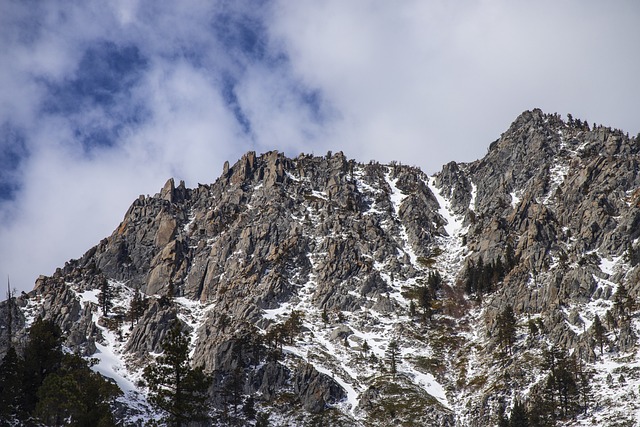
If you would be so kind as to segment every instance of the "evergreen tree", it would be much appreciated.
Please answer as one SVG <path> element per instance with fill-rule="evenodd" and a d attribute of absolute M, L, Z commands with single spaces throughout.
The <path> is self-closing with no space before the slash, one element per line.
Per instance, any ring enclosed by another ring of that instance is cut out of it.
<path fill-rule="evenodd" d="M 155 362 L 145 368 L 143 376 L 150 390 L 150 402 L 168 414 L 167 421 L 170 425 L 178 427 L 185 425 L 188 421 L 197 420 L 203 420 L 207 418 L 207 408 L 205 404 L 207 397 L 207 392 L 211 379 L 205 375 L 201 367 L 191 369 L 189 357 L 189 338 L 183 331 L 180 323 L 177 319 L 163 343 L 163 354 L 157 358 Z"/>
<path fill-rule="evenodd" d="M 418 302 L 419 306 L 423 309 L 423 315 L 431 321 L 432 315 L 432 298 L 430 290 L 427 286 L 419 286 L 418 289 Z"/>
<path fill-rule="evenodd" d="M 613 330 L 613 329 L 618 327 L 618 323 L 617 320 L 613 314 L 611 309 L 609 309 L 605 314 L 605 319 L 609 330 Z"/>
<path fill-rule="evenodd" d="M 400 350 L 397 341 L 391 340 L 388 346 L 385 354 L 389 365 L 389 369 L 394 378 L 397 372 L 397 364 L 400 363 Z"/>
<path fill-rule="evenodd" d="M 224 389 L 228 396 L 226 400 L 231 402 L 234 410 L 234 415 L 237 417 L 239 413 L 239 408 L 242 402 L 242 391 L 245 380 L 245 372 L 241 366 L 236 366 L 231 373 L 227 376 Z"/>
<path fill-rule="evenodd" d="M 322 313 L 322 320 L 324 324 L 325 328 L 329 322 L 329 317 L 325 307 Z"/>
<path fill-rule="evenodd" d="M 564 358 L 558 361 L 558 368 L 555 379 L 559 394 L 562 412 L 562 416 L 566 417 L 577 412 L 576 410 L 578 406 L 579 392 L 576 374 L 576 362 L 575 357 L 568 357 L 565 353 Z"/>
<path fill-rule="evenodd" d="M 107 277 L 101 276 L 99 287 L 100 293 L 98 296 L 98 302 L 102 312 L 103 316 L 107 316 L 109 312 L 113 306 L 113 302 L 114 292 L 113 288 L 106 278 Z"/>
<path fill-rule="evenodd" d="M 361 348 L 362 352 L 366 355 L 370 350 L 370 347 L 367 341 L 365 340 L 362 345 Z"/>
<path fill-rule="evenodd" d="M 557 346 L 552 346 L 550 349 L 545 351 L 543 355 L 544 359 L 543 368 L 549 370 L 546 382 L 545 391 L 545 395 L 548 408 L 555 417 L 562 417 L 562 418 L 576 414 L 580 408 L 579 402 L 580 398 L 580 394 L 577 363 L 576 357 L 568 355 L 565 349 Z"/>
<path fill-rule="evenodd" d="M 62 362 L 63 354 L 61 349 L 62 337 L 60 328 L 52 322 L 38 317 L 29 329 L 29 338 L 24 353 L 23 388 L 22 405 L 24 410 L 30 413 L 34 409 L 38 400 L 37 391 L 43 383 L 46 376 L 58 370 Z"/>
<path fill-rule="evenodd" d="M 0 426 L 11 425 L 9 421 L 15 418 L 18 414 L 20 403 L 20 397 L 22 394 L 22 362 L 13 347 L 10 346 L 0 365 Z"/>
<path fill-rule="evenodd" d="M 472 295 L 476 292 L 477 282 L 477 272 L 474 261 L 470 260 L 467 265 L 467 271 L 465 283 L 465 291 L 468 295 Z"/>
<path fill-rule="evenodd" d="M 555 423 L 554 419 L 553 408 L 549 406 L 549 403 L 547 399 L 539 394 L 533 393 L 530 403 L 530 408 L 527 414 L 530 427 L 552 427 Z"/>
<path fill-rule="evenodd" d="M 528 323 L 529 331 L 529 335 L 531 335 L 533 337 L 537 337 L 537 336 L 539 333 L 540 332 L 535 320 L 533 319 L 529 319 Z"/>
<path fill-rule="evenodd" d="M 0 367 L 0 420 L 22 419 L 26 424 L 31 425 L 38 419 L 37 425 L 58 426 L 66 425 L 81 426 L 101 426 L 105 427 L 115 425 L 112 417 L 111 404 L 116 396 L 121 393 L 117 386 L 106 380 L 99 374 L 91 370 L 89 364 L 81 356 L 63 353 L 61 330 L 52 322 L 38 317 L 29 330 L 29 336 L 24 351 L 24 359 L 19 358 L 14 349 L 10 348 Z"/>
<path fill-rule="evenodd" d="M 627 319 L 635 308 L 635 303 L 634 299 L 630 296 L 626 287 L 622 284 L 620 284 L 617 289 L 614 295 L 614 308 L 617 314 L 621 317 Z"/>
<path fill-rule="evenodd" d="M 582 361 L 580 361 L 579 369 L 578 374 L 578 378 L 580 391 L 580 395 L 582 402 L 582 406 L 584 414 L 586 414 L 590 404 L 592 397 L 591 393 L 592 391 L 591 383 L 592 373 L 584 369 Z"/>
<path fill-rule="evenodd" d="M 117 386 L 92 370 L 85 360 L 75 354 L 64 354 L 60 369 L 53 373 L 47 375 L 37 393 L 38 401 L 34 413 L 35 417 L 46 425 L 51 426 L 71 425 L 76 426 L 99 426 L 104 427 L 116 425 L 111 409 L 111 405 L 122 392 Z"/>
<path fill-rule="evenodd" d="M 498 416 L 498 424 L 497 422 L 498 427 L 509 427 L 509 419 L 505 414 L 505 409 L 503 404 L 502 403 L 499 407 Z"/>
<path fill-rule="evenodd" d="M 298 310 L 293 310 L 285 323 L 285 327 L 286 331 L 289 335 L 292 338 L 299 334 L 302 330 L 304 316 L 302 312 Z"/>
<path fill-rule="evenodd" d="M 13 347 L 13 319 L 14 311 L 15 307 L 13 294 L 11 290 L 9 277 L 8 279 L 7 286 L 7 317 L 6 322 L 8 342 L 8 347 Z"/>
<path fill-rule="evenodd" d="M 140 318 L 144 313 L 148 304 L 140 291 L 135 291 L 130 303 L 129 310 L 128 314 L 131 321 L 132 328 L 136 322 L 137 323 Z"/>
<path fill-rule="evenodd" d="M 261 412 L 257 414 L 255 427 L 269 427 L 270 423 L 270 413 L 266 412 Z"/>
<path fill-rule="evenodd" d="M 598 315 L 596 314 L 593 324 L 594 332 L 594 336 L 596 340 L 597 343 L 599 344 L 601 355 L 603 354 L 603 345 L 605 338 L 605 330 Z"/>
<path fill-rule="evenodd" d="M 509 421 L 509 427 L 529 427 L 529 421 L 527 412 L 524 403 L 518 400 L 516 400 L 513 407 Z"/>
<path fill-rule="evenodd" d="M 251 396 L 250 396 L 245 399 L 243 407 L 243 412 L 245 416 L 248 420 L 254 420 L 256 417 L 255 401 L 253 397 Z"/>
<path fill-rule="evenodd" d="M 438 291 L 440 290 L 443 280 L 443 279 L 439 272 L 437 271 L 429 272 L 427 283 L 431 292 L 432 297 L 435 299 Z"/>
<path fill-rule="evenodd" d="M 511 242 L 507 242 L 504 255 L 505 257 L 505 274 L 512 270 L 515 266 L 517 264 L 517 260 L 515 255 L 515 251 Z"/>
<path fill-rule="evenodd" d="M 497 317 L 496 322 L 498 340 L 505 353 L 508 351 L 511 355 L 514 343 L 515 345 L 516 335 L 516 324 L 517 322 L 511 305 L 507 305 L 501 313 Z"/>

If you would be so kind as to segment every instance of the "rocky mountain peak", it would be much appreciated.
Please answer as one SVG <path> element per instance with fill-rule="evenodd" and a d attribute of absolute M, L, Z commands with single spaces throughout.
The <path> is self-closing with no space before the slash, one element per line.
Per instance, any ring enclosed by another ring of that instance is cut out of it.
<path fill-rule="evenodd" d="M 551 345 L 576 357 L 589 373 L 593 391 L 612 399 L 625 397 L 640 385 L 635 353 L 640 324 L 637 316 L 639 211 L 638 141 L 618 131 L 535 109 L 521 114 L 480 160 L 469 163 L 450 162 L 431 178 L 413 166 L 350 161 L 342 152 L 291 157 L 278 152 L 246 153 L 233 166 L 226 162 L 217 181 L 191 188 L 170 178 L 158 194 L 135 200 L 114 232 L 76 260 L 71 260 L 52 277 L 39 277 L 34 291 L 17 298 L 15 305 L 0 304 L 0 316 L 12 309 L 13 343 L 19 343 L 38 314 L 57 323 L 64 332 L 66 348 L 101 359 L 100 369 L 127 390 L 127 413 L 145 414 L 147 389 L 137 383 L 143 366 L 156 360 L 171 324 L 177 319 L 189 333 L 189 357 L 215 379 L 209 397 L 213 417 L 224 426 L 230 397 L 225 394 L 232 381 L 242 399 L 254 399 L 262 412 L 272 412 L 276 425 L 306 425 L 321 420 L 332 425 L 492 425 L 520 401 L 534 409 L 550 375 L 545 363 Z M 573 395 L 575 411 L 553 406 L 554 423 L 577 425 L 602 422 L 623 412 L 599 396 L 587 401 Z M 99 308 L 99 296 L 107 286 L 113 290 L 113 306 L 106 316 Z M 601 330 L 596 337 L 593 326 L 596 317 L 610 320 L 606 327 L 606 355 Z M 620 372 L 625 371 L 625 385 L 611 386 L 607 378 Z M 143 296 L 144 309 L 133 318 L 132 304 Z M 6 328 L 0 330 L 1 354 L 9 341 Z M 638 415 L 640 405 L 629 404 L 624 411 Z M 236 422 L 254 423 L 236 411 Z M 514 326 L 505 339 L 505 323 Z"/>

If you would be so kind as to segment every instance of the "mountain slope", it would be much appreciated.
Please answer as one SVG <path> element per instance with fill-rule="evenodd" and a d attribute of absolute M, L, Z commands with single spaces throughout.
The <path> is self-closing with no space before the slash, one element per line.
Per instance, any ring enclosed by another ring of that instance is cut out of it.
<path fill-rule="evenodd" d="M 640 411 L 633 399 L 640 383 L 636 339 L 640 326 L 634 301 L 637 295 L 638 197 L 638 141 L 618 131 L 532 110 L 521 114 L 481 160 L 466 164 L 450 163 L 432 178 L 416 168 L 402 165 L 360 164 L 339 153 L 320 157 L 304 155 L 291 159 L 280 153 L 248 153 L 233 166 L 226 164 L 217 182 L 190 190 L 170 179 L 158 195 L 136 199 L 115 233 L 50 277 L 40 277 L 33 292 L 19 297 L 13 319 L 14 343 L 19 343 L 37 314 L 53 320 L 65 331 L 67 348 L 101 359 L 96 369 L 116 380 L 131 402 L 119 408 L 127 422 L 155 415 L 145 402 L 145 389 L 140 384 L 141 368 L 162 351 L 162 340 L 175 316 L 191 330 L 191 358 L 215 377 L 211 393 L 211 411 L 223 425 L 244 416 L 239 408 L 230 410 L 225 387 L 240 374 L 241 395 L 255 397 L 259 411 L 269 412 L 274 425 L 304 425 L 323 422 L 332 425 L 491 425 L 519 399 L 532 409 L 540 396 L 553 392 L 545 384 L 559 372 L 545 366 L 552 344 L 567 352 L 575 378 L 589 379 L 589 396 L 571 395 L 572 407 L 559 405 L 555 422 L 576 425 L 640 419 Z M 116 293 L 110 315 L 102 316 L 98 306 L 99 287 L 106 282 Z M 126 319 L 135 292 L 147 295 L 146 309 L 137 322 Z M 516 314 L 512 339 L 504 340 L 502 315 L 508 306 Z M 593 326 L 596 313 L 606 326 L 603 355 Z M 3 344 L 8 341 L 7 328 L 0 330 Z"/>

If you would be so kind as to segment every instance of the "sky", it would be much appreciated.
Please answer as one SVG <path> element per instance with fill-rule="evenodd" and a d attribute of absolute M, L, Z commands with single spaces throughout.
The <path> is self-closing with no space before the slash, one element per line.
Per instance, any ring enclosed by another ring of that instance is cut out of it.
<path fill-rule="evenodd" d="M 448 161 L 468 162 L 479 158 L 522 111 L 538 108 L 618 128 L 635 135 L 639 132 L 640 68 L 640 1 L 542 0 L 430 0 L 372 1 L 358 0 L 150 1 L 140 0 L 65 1 L 0 0 L 0 277 L 10 277 L 12 289 L 29 292 L 39 274 L 49 275 L 112 233 L 135 198 L 157 193 L 170 176 L 190 186 L 216 181 L 226 159 L 232 164 L 248 151 L 265 152 L 276 149 L 292 157 L 304 152 L 322 155 L 331 150 L 362 162 L 395 160 L 435 174 Z"/>

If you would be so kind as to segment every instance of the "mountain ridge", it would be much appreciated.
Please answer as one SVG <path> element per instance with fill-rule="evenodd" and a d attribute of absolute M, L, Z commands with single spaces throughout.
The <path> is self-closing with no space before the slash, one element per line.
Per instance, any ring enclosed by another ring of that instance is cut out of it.
<path fill-rule="evenodd" d="M 178 318 L 191 332 L 191 358 L 215 377 L 210 399 L 211 410 L 219 418 L 225 401 L 221 397 L 231 371 L 242 365 L 242 394 L 256 398 L 262 410 L 271 412 L 274 425 L 307 425 L 322 419 L 335 425 L 412 425 L 491 425 L 520 398 L 531 408 L 546 375 L 543 364 L 548 345 L 560 345 L 595 371 L 591 379 L 605 398 L 628 395 L 640 382 L 635 356 L 639 326 L 636 308 L 623 316 L 613 302 L 622 284 L 634 300 L 639 292 L 634 254 L 640 237 L 638 203 L 638 140 L 616 130 L 535 110 L 523 112 L 488 150 L 486 157 L 469 163 L 450 163 L 431 178 L 414 166 L 357 163 L 341 153 L 288 158 L 279 152 L 247 153 L 233 165 L 225 163 L 222 174 L 214 183 L 191 189 L 170 179 L 156 196 L 136 199 L 113 234 L 50 277 L 40 276 L 33 291 L 16 299 L 19 310 L 13 318 L 14 343 L 23 340 L 30 323 L 39 314 L 56 322 L 66 334 L 65 346 L 86 356 L 109 355 L 99 367 L 122 382 L 139 404 L 126 413 L 154 414 L 145 404 L 144 387 L 137 387 L 141 367 L 162 351 L 162 342 L 172 318 Z M 267 335 L 296 312 L 303 312 L 302 330 L 283 346 L 278 360 L 266 359 L 244 345 L 251 336 L 264 337 L 263 348 L 272 348 Z M 553 420 L 561 425 L 581 425 L 622 416 L 603 401 L 594 407 L 576 398 L 587 414 L 572 413 Z M 619 326 L 607 325 L 608 354 L 598 356 L 592 327 L 595 314 L 604 319 L 609 310 Z M 96 290 L 105 279 L 119 293 L 111 316 L 100 316 Z M 501 315 L 509 305 L 517 318 L 515 340 L 506 347 L 499 337 Z M 137 291 L 148 297 L 148 308 L 129 330 L 125 312 Z M 625 367 L 627 385 L 609 386 L 604 367 L 627 357 L 609 371 Z M 400 344 L 398 372 L 390 372 L 387 360 L 391 341 Z M 0 341 L 7 344 L 6 327 L 0 331 Z M 640 407 L 627 407 L 638 418 Z"/>

